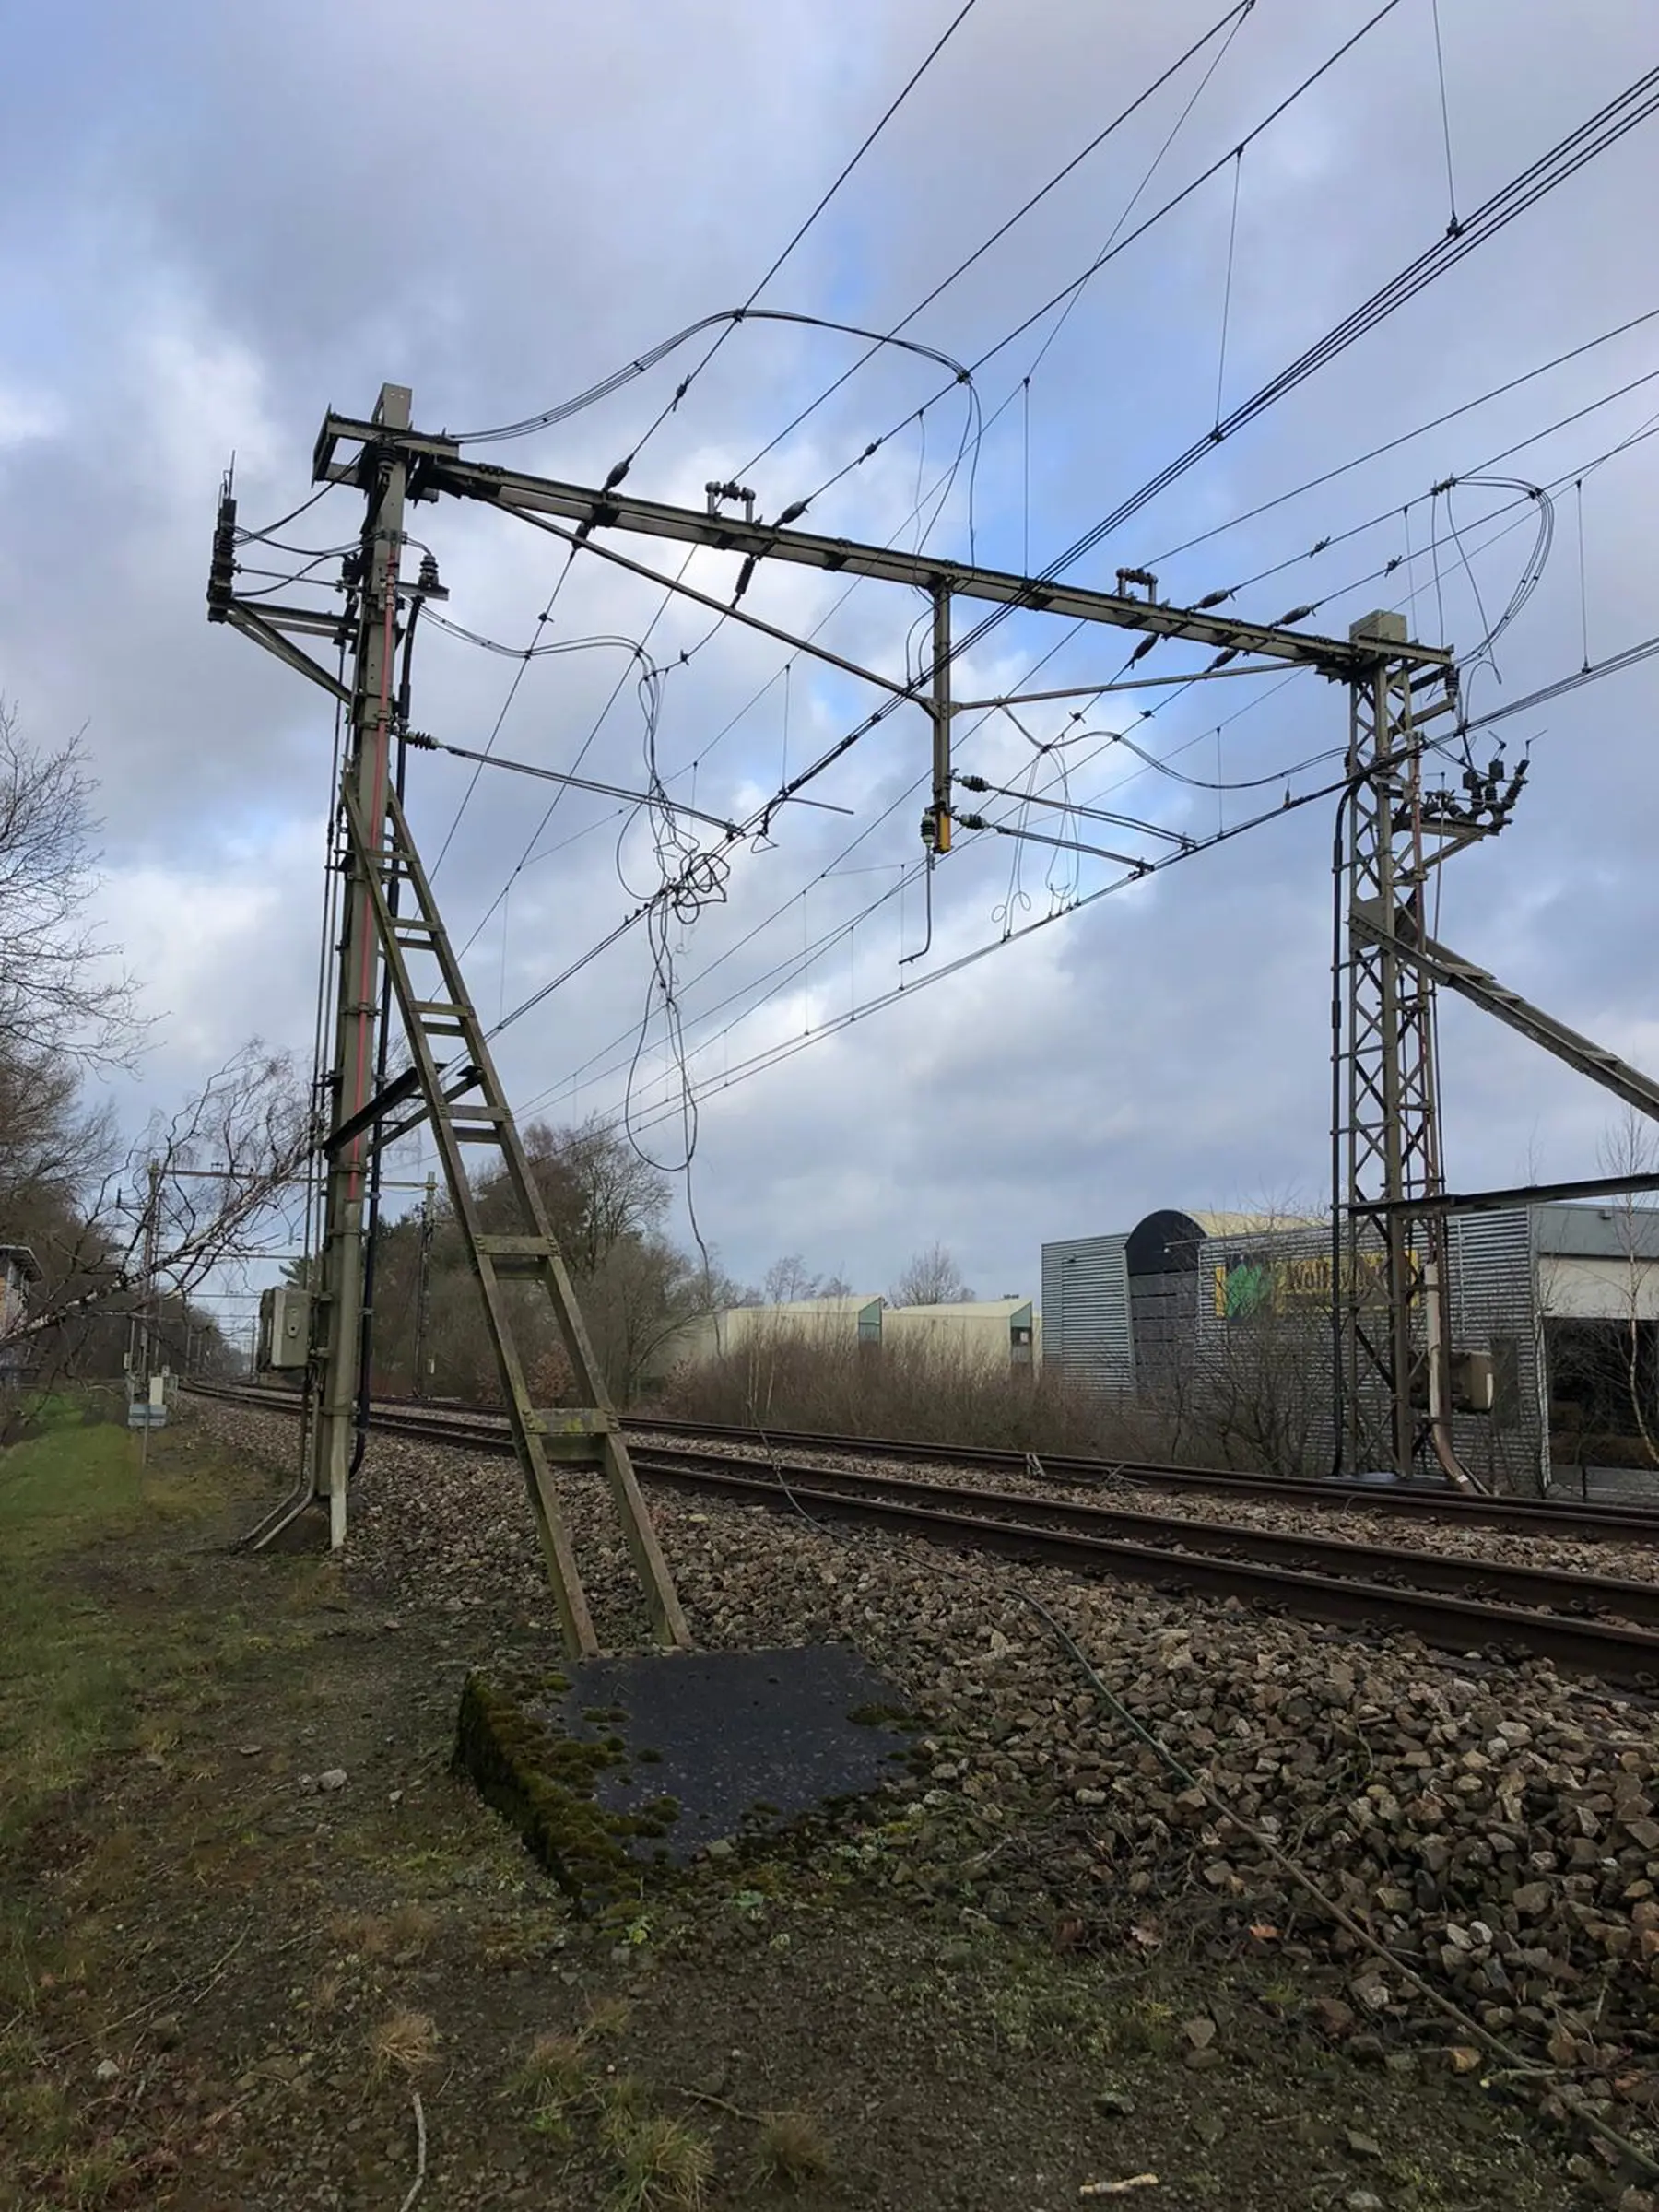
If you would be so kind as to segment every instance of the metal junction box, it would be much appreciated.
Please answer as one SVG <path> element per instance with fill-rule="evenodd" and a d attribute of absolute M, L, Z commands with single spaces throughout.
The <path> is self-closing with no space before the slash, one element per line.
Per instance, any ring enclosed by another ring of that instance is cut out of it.
<path fill-rule="evenodd" d="M 310 1342 L 311 1293 L 299 1286 L 284 1284 L 266 1288 L 261 1295 L 257 1363 L 260 1370 L 291 1371 L 304 1368 L 308 1360 Z"/>

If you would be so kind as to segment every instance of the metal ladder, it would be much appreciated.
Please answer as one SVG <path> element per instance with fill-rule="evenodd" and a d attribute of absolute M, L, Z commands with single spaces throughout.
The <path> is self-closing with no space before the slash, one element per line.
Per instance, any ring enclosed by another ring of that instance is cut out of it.
<path fill-rule="evenodd" d="M 385 793 L 387 841 L 371 841 L 349 779 L 343 798 L 349 839 L 368 885 L 376 930 L 388 965 L 455 1218 L 478 1285 L 503 1396 L 568 1649 L 575 1658 L 594 1656 L 599 1648 L 558 1491 L 555 1467 L 571 1465 L 602 1469 L 619 1516 L 656 1641 L 673 1649 L 689 1648 L 689 1632 L 581 1314 L 571 1277 L 555 1238 L 475 1010 L 394 791 Z M 576 1387 L 578 1407 L 535 1408 L 504 1288 L 514 1281 L 541 1286 L 550 1306 Z M 494 1147 L 516 1226 L 509 1234 L 482 1229 L 463 1147 Z M 418 959 L 436 965 L 433 989 L 418 987 L 410 967 Z M 413 912 L 393 897 L 394 886 L 411 894 Z"/>

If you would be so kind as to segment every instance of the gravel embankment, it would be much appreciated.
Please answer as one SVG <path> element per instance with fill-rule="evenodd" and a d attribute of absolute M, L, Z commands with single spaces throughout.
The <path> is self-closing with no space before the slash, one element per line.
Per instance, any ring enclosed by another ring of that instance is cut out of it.
<path fill-rule="evenodd" d="M 1442 2043 L 1457 2040 L 1398 1979 L 1299 1898 L 1252 1841 L 1133 1738 L 1018 1594 L 1030 1590 L 1067 1625 L 1116 1697 L 1239 1816 L 1284 1849 L 1378 1937 L 1497 2033 L 1562 2073 L 1553 2094 L 1639 2129 L 1659 2085 L 1659 1716 L 1646 1701 L 1559 1677 L 1547 1663 L 1448 1659 L 1406 1638 L 1371 1640 L 1207 1600 L 1174 1600 L 1048 1569 L 1018 1568 L 752 1508 L 655 1491 L 652 1503 L 697 1640 L 705 1647 L 851 1638 L 928 1717 L 935 1759 L 921 1802 L 940 1837 L 963 1830 L 1054 1911 L 1105 1921 L 1128 1910 L 1173 1929 L 1198 1900 L 1226 1925 L 1270 1923 L 1342 1961 L 1347 1994 L 1327 2015 L 1333 2032 L 1419 2023 Z M 510 1461 L 394 1438 L 372 1442 L 355 1496 L 347 1571 L 404 1617 L 465 1616 L 480 1654 L 552 1641 L 552 1611 L 517 1473 Z M 600 1485 L 584 1477 L 570 1486 L 570 1520 L 601 1632 L 619 1645 L 638 1631 L 626 1556 Z M 229 1404 L 199 1401 L 199 1418 L 229 1445 L 292 1466 L 292 1423 Z M 1617 1571 L 1606 1546 L 1583 1547 L 1602 1571 Z"/>
<path fill-rule="evenodd" d="M 1166 1519 L 1182 1519 L 1281 1533 L 1302 1534 L 1587 1574 L 1659 1583 L 1659 1544 L 1508 1531 L 1385 1512 L 1328 1500 L 1310 1504 L 1229 1496 L 1225 1491 L 1175 1489 L 1127 1476 L 1078 1484 L 1010 1470 L 965 1467 L 947 1461 L 903 1461 L 852 1451 L 833 1451 L 794 1444 L 774 1449 L 758 1441 L 729 1440 L 715 1447 L 708 1437 L 663 1430 L 635 1437 L 635 1453 L 721 1450 L 725 1455 L 793 1467 L 818 1462 L 840 1471 L 1001 1490 L 1014 1496 L 1122 1509 Z M 454 1412 L 457 1423 L 478 1418 L 475 1413 Z M 443 1418 L 446 1408 L 430 1408 L 426 1418 Z"/>

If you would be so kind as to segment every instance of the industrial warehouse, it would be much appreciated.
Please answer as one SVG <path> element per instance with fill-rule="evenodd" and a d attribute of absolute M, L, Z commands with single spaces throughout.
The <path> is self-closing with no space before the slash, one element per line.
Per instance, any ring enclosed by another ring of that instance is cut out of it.
<path fill-rule="evenodd" d="M 1622 1200 L 1601 1206 L 1546 1202 L 1453 1218 L 1448 1229 L 1446 1300 L 1451 1326 L 1452 1428 L 1459 1460 L 1488 1487 L 1524 1493 L 1583 1483 L 1589 1465 L 1654 1466 L 1659 1415 L 1659 1208 Z M 1321 1343 L 1330 1326 L 1333 1241 L 1327 1223 L 1159 1208 L 1127 1231 L 1045 1242 L 1041 1255 L 1044 1357 L 1080 1384 L 1199 1425 L 1232 1402 L 1248 1401 L 1257 1431 L 1271 1424 L 1278 1464 L 1311 1477 L 1331 1472 L 1334 1431 L 1330 1355 Z"/>
<path fill-rule="evenodd" d="M 870 1294 L 726 1307 L 706 1316 L 672 1347 L 676 1356 L 692 1363 L 783 1343 L 831 1349 L 850 1341 L 873 1348 L 897 1347 L 988 1373 L 1034 1369 L 1041 1361 L 1041 1323 L 1030 1300 L 1018 1297 L 907 1306 Z"/>

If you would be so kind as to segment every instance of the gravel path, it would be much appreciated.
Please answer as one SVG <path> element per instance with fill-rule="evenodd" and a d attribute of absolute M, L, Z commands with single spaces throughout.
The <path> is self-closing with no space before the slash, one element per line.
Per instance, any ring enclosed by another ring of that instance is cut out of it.
<path fill-rule="evenodd" d="M 1230 1601 L 1174 1600 L 1048 1569 L 1024 1569 L 748 1507 L 653 1489 L 651 1503 L 697 1640 L 704 1647 L 853 1639 L 929 1719 L 932 1770 L 919 1783 L 923 1827 L 943 1840 L 962 1830 L 1082 1927 L 1135 1912 L 1150 1944 L 1194 1912 L 1303 1938 L 1340 1963 L 1347 1993 L 1331 2005 L 1332 2033 L 1414 2022 L 1445 2043 L 1455 2034 L 1351 1936 L 1321 1925 L 1258 1849 L 1129 1735 L 1018 1593 L 1029 1590 L 1065 1623 L 1119 1700 L 1246 1822 L 1275 1840 L 1377 1936 L 1498 2034 L 1560 2073 L 1551 2094 L 1641 2134 L 1659 2084 L 1659 1717 L 1648 1702 L 1559 1677 L 1546 1662 L 1450 1661 L 1405 1637 L 1378 1641 L 1251 1612 Z M 516 1470 L 505 1458 L 383 1437 L 372 1441 L 355 1494 L 347 1571 L 399 1611 L 465 1613 L 477 1621 L 479 1658 L 551 1648 L 554 1619 Z M 597 1481 L 571 1481 L 569 1516 L 602 1636 L 617 1646 L 640 1634 L 626 1554 Z M 198 1400 L 199 1418 L 228 1444 L 291 1467 L 292 1421 L 228 1404 Z M 1613 1547 L 1548 1545 L 1524 1557 L 1633 1572 L 1636 1558 Z M 1440 1549 L 1443 1532 L 1412 1529 Z"/>

